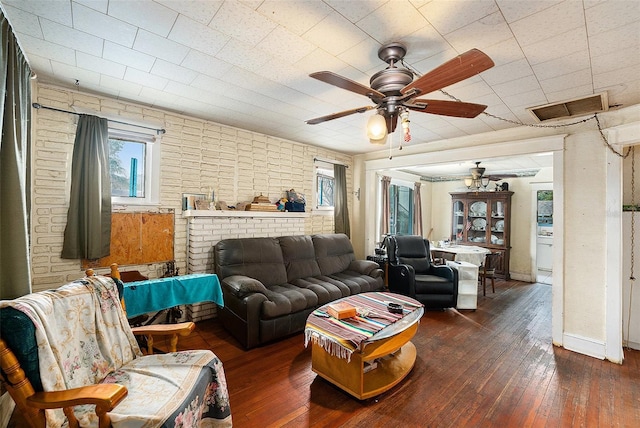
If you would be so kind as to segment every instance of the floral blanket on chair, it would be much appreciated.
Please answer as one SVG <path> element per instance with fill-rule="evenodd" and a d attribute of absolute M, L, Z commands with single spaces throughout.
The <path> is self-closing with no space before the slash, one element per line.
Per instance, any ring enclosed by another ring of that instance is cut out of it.
<path fill-rule="evenodd" d="M 128 395 L 110 414 L 113 427 L 215 427 L 232 425 L 226 382 L 222 362 L 209 350 L 188 351 L 148 356 L 142 356 L 120 303 L 116 286 L 111 278 L 95 276 L 82 279 L 53 290 L 30 294 L 14 300 L 0 302 L 0 306 L 11 306 L 25 313 L 35 323 L 42 382 L 45 391 L 61 390 L 98 383 L 118 383 L 128 388 Z M 74 411 L 82 426 L 97 426 L 97 418 L 92 406 L 76 406 Z M 47 413 L 47 427 L 59 427 L 67 424 L 62 410 L 49 411 Z"/>

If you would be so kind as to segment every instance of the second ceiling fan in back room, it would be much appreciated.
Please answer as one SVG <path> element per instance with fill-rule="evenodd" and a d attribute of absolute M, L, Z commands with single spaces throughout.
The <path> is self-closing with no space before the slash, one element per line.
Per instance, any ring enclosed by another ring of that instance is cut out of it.
<path fill-rule="evenodd" d="M 329 71 L 320 71 L 309 75 L 314 78 L 327 83 L 367 97 L 372 101 L 374 105 L 359 107 L 307 120 L 306 124 L 315 124 L 374 109 L 378 112 L 369 122 L 369 138 L 372 143 L 385 144 L 387 135 L 395 131 L 399 116 L 408 124 L 408 110 L 441 115 L 465 118 L 473 118 L 483 112 L 487 106 L 473 103 L 432 99 L 416 98 L 422 95 L 444 88 L 480 73 L 494 66 L 494 62 L 488 56 L 478 49 L 472 49 L 452 59 L 418 78 L 414 81 L 414 72 L 405 67 L 397 68 L 397 63 L 402 62 L 407 50 L 403 43 L 391 43 L 381 47 L 378 51 L 378 57 L 389 64 L 387 68 L 376 73 L 370 79 L 370 87 Z M 380 121 L 378 126 L 380 133 L 372 133 L 376 124 L 371 122 L 376 120 Z"/>

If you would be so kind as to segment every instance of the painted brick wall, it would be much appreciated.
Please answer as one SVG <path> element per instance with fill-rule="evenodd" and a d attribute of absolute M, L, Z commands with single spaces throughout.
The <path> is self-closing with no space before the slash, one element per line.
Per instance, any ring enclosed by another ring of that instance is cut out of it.
<path fill-rule="evenodd" d="M 241 201 L 249 201 L 261 193 L 273 201 L 282 196 L 284 190 L 292 188 L 307 195 L 312 195 L 314 157 L 336 160 L 352 166 L 352 158 L 345 154 L 252 132 L 110 98 L 38 83 L 33 100 L 43 105 L 71 111 L 76 106 L 104 113 L 121 115 L 122 120 L 140 120 L 161 124 L 167 131 L 162 140 L 160 207 L 113 207 L 121 211 L 175 211 L 175 262 L 181 273 L 187 272 L 187 219 L 181 215 L 181 193 L 207 193 L 211 187 L 216 191 L 217 198 L 232 204 Z M 85 275 L 78 260 L 60 259 L 69 199 L 72 153 L 77 119 L 75 115 L 42 109 L 33 111 L 32 170 L 32 266 L 34 291 L 52 288 Z M 294 226 L 305 234 L 333 232 L 333 217 L 312 214 Z M 161 275 L 164 267 L 161 263 L 141 266 L 125 266 L 120 270 L 137 270 L 152 278 Z M 352 167 L 347 172 L 349 202 L 352 203 Z"/>

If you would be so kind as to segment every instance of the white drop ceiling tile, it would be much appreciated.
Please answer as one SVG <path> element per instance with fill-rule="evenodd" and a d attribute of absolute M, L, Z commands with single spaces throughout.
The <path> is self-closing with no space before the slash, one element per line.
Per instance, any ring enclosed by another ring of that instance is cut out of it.
<path fill-rule="evenodd" d="M 589 35 L 592 36 L 618 28 L 627 24 L 635 23 L 637 25 L 640 20 L 640 2 L 632 0 L 611 0 L 606 2 L 602 2 L 591 7 L 585 10 L 586 23 Z"/>
<path fill-rule="evenodd" d="M 277 82 L 286 86 L 296 80 L 299 75 L 299 71 L 277 59 L 272 59 L 263 64 L 258 70 L 254 70 L 256 74 L 270 80 Z"/>
<path fill-rule="evenodd" d="M 125 73 L 124 80 L 158 89 L 162 89 L 167 86 L 168 79 L 148 73 L 143 72 L 139 70 L 131 68 L 128 68 Z"/>
<path fill-rule="evenodd" d="M 564 89 L 587 85 L 591 86 L 593 82 L 592 81 L 591 69 L 587 68 L 576 72 L 566 74 L 549 79 L 540 81 L 540 84 L 545 93 L 550 93 L 562 91 Z"/>
<path fill-rule="evenodd" d="M 502 100 L 493 92 L 482 96 L 471 96 L 463 100 L 466 102 L 470 102 L 478 104 L 486 105 L 488 106 L 486 111 L 492 110 L 493 112 L 497 108 L 506 108 Z"/>
<path fill-rule="evenodd" d="M 640 98 L 638 94 L 640 93 L 640 79 L 631 81 L 606 87 L 598 88 L 594 89 L 597 93 L 605 91 L 608 93 L 609 104 L 614 105 L 631 106 L 640 103 Z"/>
<path fill-rule="evenodd" d="M 386 68 L 387 64 L 378 57 L 378 51 L 381 47 L 380 43 L 369 37 L 360 42 L 337 56 L 337 60 L 344 64 L 341 68 L 345 68 L 346 62 L 356 69 L 368 75 L 370 75 L 382 69 Z M 340 68 L 335 67 L 329 71 L 339 70 Z"/>
<path fill-rule="evenodd" d="M 108 10 L 109 0 L 74 0 L 74 3 L 83 5 L 99 12 L 106 14 Z"/>
<path fill-rule="evenodd" d="M 524 46 L 522 48 L 529 61 L 532 66 L 541 63 L 555 59 L 568 56 L 574 53 L 587 50 L 590 47 L 587 45 L 586 32 L 584 28 L 570 30 L 565 33 L 544 40 L 530 45 Z"/>
<path fill-rule="evenodd" d="M 593 79 L 594 87 L 604 87 L 626 82 L 636 81 L 640 75 L 640 68 L 637 66 L 630 66 L 628 67 L 622 68 L 609 72 L 598 74 L 594 74 Z"/>
<path fill-rule="evenodd" d="M 266 17 L 284 27 L 295 34 L 300 36 L 312 28 L 332 12 L 331 8 L 326 5 L 325 2 L 290 0 L 268 0 L 260 3 L 256 11 Z"/>
<path fill-rule="evenodd" d="M 496 12 L 470 24 L 445 36 L 447 40 L 455 49 L 461 53 L 473 48 L 477 48 L 483 50 L 487 47 L 506 41 L 513 37 L 512 33 L 501 14 Z"/>
<path fill-rule="evenodd" d="M 17 36 L 21 46 L 28 52 L 27 58 L 33 54 L 48 58 L 55 58 L 57 62 L 62 62 L 71 65 L 75 65 L 75 51 L 70 48 L 24 34 L 18 33 Z"/>
<path fill-rule="evenodd" d="M 143 1 L 119 0 L 110 0 L 108 11 L 109 15 L 128 23 L 154 33 L 163 37 L 167 37 L 178 15 L 174 10 L 155 2 Z"/>
<path fill-rule="evenodd" d="M 146 72 L 150 71 L 155 59 L 155 57 L 108 41 L 105 41 L 103 53 L 103 58 L 111 61 L 135 68 L 142 71 Z"/>
<path fill-rule="evenodd" d="M 98 56 L 102 55 L 103 40 L 87 33 L 70 28 L 46 19 L 40 19 L 43 34 L 46 41 L 70 48 L 76 50 Z"/>
<path fill-rule="evenodd" d="M 204 89 L 182 84 L 174 81 L 169 81 L 164 89 L 165 92 L 191 100 L 199 101 L 205 103 L 212 103 L 212 101 L 217 99 L 222 100 L 221 96 L 214 94 L 209 90 L 204 90 Z"/>
<path fill-rule="evenodd" d="M 414 63 L 410 63 L 411 67 L 415 69 L 422 75 L 434 70 L 442 65 L 458 56 L 458 54 L 452 47 L 443 51 L 438 52 L 431 56 L 420 61 Z"/>
<path fill-rule="evenodd" d="M 604 55 L 616 50 L 621 50 L 631 46 L 636 46 L 640 44 L 640 24 L 636 23 L 632 23 L 592 36 L 589 40 L 589 46 L 592 57 L 595 57 Z"/>
<path fill-rule="evenodd" d="M 319 48 L 316 48 L 310 53 L 293 64 L 299 69 L 308 74 L 319 71 L 334 71 L 339 70 L 347 66 L 345 62 L 338 58 Z"/>
<path fill-rule="evenodd" d="M 325 2 L 339 13 L 344 16 L 352 22 L 356 23 L 357 22 L 369 15 L 381 7 L 387 0 L 352 1 L 338 0 L 325 0 Z"/>
<path fill-rule="evenodd" d="M 625 68 L 631 66 L 640 66 L 640 45 L 633 45 L 625 48 L 621 50 L 617 50 L 601 56 L 593 57 L 591 61 L 594 74 L 598 74 L 613 71 L 619 68 Z"/>
<path fill-rule="evenodd" d="M 444 0 L 433 0 L 420 7 L 419 11 L 438 31 L 441 34 L 447 34 L 463 27 L 485 16 L 499 11 L 495 2 L 491 0 L 486 0 L 459 2 Z"/>
<path fill-rule="evenodd" d="M 264 40 L 266 36 L 276 28 L 277 24 L 259 13 L 240 3 L 236 2 L 224 2 L 208 26 L 227 35 L 251 45 L 255 45 Z"/>
<path fill-rule="evenodd" d="M 38 16 L 47 16 L 48 19 L 63 25 L 71 27 L 73 24 L 71 9 L 71 1 L 32 0 L 27 1 L 23 0 L 2 0 L 3 5 L 9 5 Z"/>
<path fill-rule="evenodd" d="M 363 41 L 368 37 L 363 31 L 356 27 L 352 26 L 349 21 L 337 13 L 332 12 L 315 26 L 305 33 L 302 37 L 308 41 L 336 56 Z"/>
<path fill-rule="evenodd" d="M 584 69 L 589 68 L 590 64 L 589 52 L 587 50 L 581 51 L 541 63 L 532 66 L 536 76 L 540 80 L 545 80 Z"/>
<path fill-rule="evenodd" d="M 74 28 L 83 32 L 92 34 L 127 47 L 132 47 L 136 36 L 137 28 L 118 19 L 114 18 L 81 5 L 75 5 L 73 9 Z"/>
<path fill-rule="evenodd" d="M 169 39 L 181 44 L 214 56 L 218 53 L 223 46 L 230 40 L 230 37 L 210 27 L 203 25 L 184 16 L 180 15 L 169 35 Z"/>
<path fill-rule="evenodd" d="M 124 75 L 126 67 L 123 65 L 98 57 L 80 52 L 76 52 L 76 61 L 78 67 L 117 78 L 122 79 Z"/>
<path fill-rule="evenodd" d="M 511 29 L 521 45 L 526 46 L 564 33 L 575 28 L 584 27 L 584 15 L 581 2 L 577 1 L 565 1 L 510 24 Z"/>
<path fill-rule="evenodd" d="M 444 88 L 446 92 L 464 101 L 466 101 L 471 98 L 480 96 L 489 95 L 494 93 L 493 89 L 490 87 L 483 80 L 478 80 L 471 83 L 463 81 L 453 86 Z M 420 97 L 437 98 L 434 96 L 440 93 L 438 91 Z M 452 99 L 445 96 L 441 98 L 449 100 Z"/>
<path fill-rule="evenodd" d="M 216 55 L 217 58 L 231 64 L 254 72 L 260 69 L 260 67 L 267 63 L 272 58 L 268 54 L 261 50 L 234 39 L 231 39 Z"/>
<path fill-rule="evenodd" d="M 81 89 L 86 82 L 87 83 L 98 85 L 100 81 L 100 74 L 95 72 L 83 69 L 70 65 L 54 61 L 52 61 L 52 67 L 54 75 L 59 81 L 64 83 L 67 85 L 74 85 L 76 80 L 79 82 Z"/>
<path fill-rule="evenodd" d="M 194 71 L 178 65 L 159 59 L 155 63 L 150 72 L 151 74 L 180 82 L 186 84 L 190 84 L 198 75 L 198 73 Z"/>
<path fill-rule="evenodd" d="M 32 13 L 10 6 L 4 5 L 6 12 L 5 16 L 14 30 L 17 28 L 21 29 L 22 33 L 34 37 L 42 39 L 43 35 L 40 25 L 38 17 Z"/>
<path fill-rule="evenodd" d="M 90 83 L 88 83 L 82 87 L 82 91 L 91 94 L 98 94 L 104 96 L 110 96 L 116 99 L 120 99 L 120 91 Z"/>
<path fill-rule="evenodd" d="M 233 68 L 233 65 L 222 60 L 192 49 L 189 52 L 181 64 L 184 67 L 212 77 L 218 77 L 222 76 L 228 72 Z"/>
<path fill-rule="evenodd" d="M 507 107 L 509 107 L 514 114 L 518 114 L 518 110 L 523 107 L 530 107 L 542 105 L 548 103 L 548 100 L 542 89 L 536 89 L 528 92 L 520 93 L 513 95 L 509 96 L 501 97 Z"/>
<path fill-rule="evenodd" d="M 171 40 L 161 37 L 153 33 L 140 29 L 133 46 L 134 50 L 156 57 L 161 58 L 179 65 L 186 56 L 189 50 L 189 44 L 181 44 L 179 41 Z"/>
<path fill-rule="evenodd" d="M 282 27 L 277 27 L 266 36 L 261 42 L 257 44 L 257 47 L 268 53 L 272 56 L 280 59 L 280 61 L 291 65 L 313 52 L 317 48 L 313 44 Z"/>
<path fill-rule="evenodd" d="M 503 0 L 496 0 L 499 7 L 507 22 L 511 23 L 537 13 L 549 8 L 565 0 L 547 0 L 525 1 Z"/>
<path fill-rule="evenodd" d="M 593 84 L 589 83 L 582 85 L 577 85 L 569 87 L 564 88 L 560 88 L 556 91 L 546 91 L 547 97 L 550 103 L 562 102 L 571 99 L 580 98 L 594 94 L 593 88 Z"/>
<path fill-rule="evenodd" d="M 47 58 L 34 54 L 30 54 L 28 60 L 29 65 L 32 71 L 37 73 L 41 73 L 44 75 L 53 73 L 51 62 L 52 61 Z"/>
<path fill-rule="evenodd" d="M 223 0 L 190 1 L 188 0 L 156 0 L 156 2 L 162 4 L 167 7 L 200 23 L 206 25 L 211 21 L 217 11 L 224 2 Z"/>
<path fill-rule="evenodd" d="M 114 91 L 117 91 L 123 94 L 135 95 L 139 94 L 144 86 L 139 83 L 135 83 L 127 80 L 119 79 L 110 76 L 102 75 L 100 81 L 100 85 L 101 87 L 110 89 Z"/>
<path fill-rule="evenodd" d="M 397 40 L 407 34 L 413 33 L 430 24 L 426 20 L 417 10 L 414 6 L 407 2 L 392 1 L 386 3 L 356 23 L 364 32 L 382 43 L 388 43 Z"/>
<path fill-rule="evenodd" d="M 427 22 L 427 25 L 412 33 L 402 36 L 401 41 L 407 48 L 407 52 L 404 59 L 404 63 L 412 64 L 434 56 L 439 53 L 447 51 L 452 49 L 448 42 L 440 35 L 434 27 Z"/>
<path fill-rule="evenodd" d="M 520 46 L 515 39 L 512 37 L 494 45 L 485 47 L 480 49 L 492 59 L 496 67 L 526 58 Z"/>
<path fill-rule="evenodd" d="M 502 98 L 524 93 L 536 90 L 540 88 L 540 85 L 537 79 L 532 75 L 523 78 L 501 84 L 493 85 L 493 88 L 496 94 Z"/>
<path fill-rule="evenodd" d="M 498 84 L 514 80 L 531 75 L 533 74 L 533 70 L 526 60 L 523 58 L 509 63 L 491 68 L 481 73 L 482 79 L 490 85 Z"/>

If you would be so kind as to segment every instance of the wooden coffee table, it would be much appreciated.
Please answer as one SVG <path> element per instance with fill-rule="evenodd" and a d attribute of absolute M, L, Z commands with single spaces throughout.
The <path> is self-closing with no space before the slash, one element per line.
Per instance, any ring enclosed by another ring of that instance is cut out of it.
<path fill-rule="evenodd" d="M 363 400 L 381 394 L 399 383 L 413 368 L 416 358 L 416 347 L 409 341 L 415 334 L 424 309 L 420 307 L 396 322 L 384 328 L 362 343 L 360 347 L 351 354 L 350 361 L 331 354 L 316 342 L 312 340 L 312 370 L 320 376 L 357 398 Z M 365 365 L 374 361 L 378 365 L 369 371 L 365 372 Z M 393 301 L 391 293 L 382 293 L 390 296 L 389 300 Z M 348 297 L 339 300 L 348 301 Z M 421 304 L 416 301 L 417 306 Z"/>

